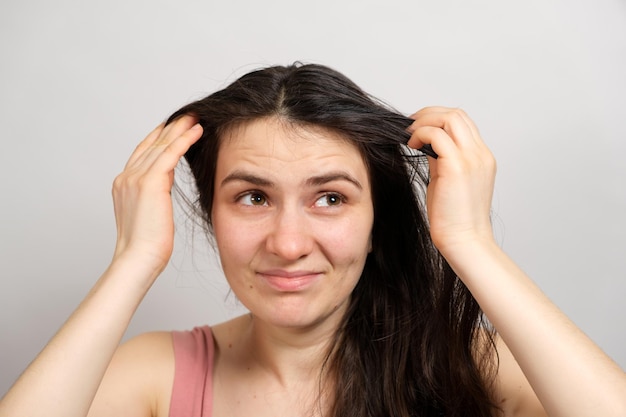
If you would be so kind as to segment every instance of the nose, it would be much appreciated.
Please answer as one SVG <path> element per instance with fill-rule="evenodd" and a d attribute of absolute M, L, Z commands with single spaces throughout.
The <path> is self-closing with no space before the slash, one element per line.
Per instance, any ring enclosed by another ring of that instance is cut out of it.
<path fill-rule="evenodd" d="M 305 213 L 295 208 L 283 208 L 277 212 L 272 227 L 267 236 L 266 247 L 269 252 L 285 260 L 294 261 L 305 257 L 313 251 L 314 244 L 314 240 L 310 226 Z"/>

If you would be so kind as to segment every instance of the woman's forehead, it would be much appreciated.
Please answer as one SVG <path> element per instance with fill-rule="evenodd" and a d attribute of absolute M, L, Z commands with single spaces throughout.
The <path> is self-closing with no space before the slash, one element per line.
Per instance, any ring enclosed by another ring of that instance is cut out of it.
<path fill-rule="evenodd" d="M 360 177 L 367 177 L 367 169 L 361 153 L 353 142 L 335 131 L 323 127 L 286 122 L 275 118 L 263 118 L 235 126 L 223 136 L 218 157 L 218 175 L 228 175 L 226 171 L 243 167 L 263 169 L 269 171 L 275 170 L 284 174 L 302 174 L 305 168 L 309 170 L 348 169 Z"/>
<path fill-rule="evenodd" d="M 333 129 L 323 126 L 290 119 L 286 117 L 278 116 L 268 116 L 234 123 L 227 126 L 219 136 L 222 141 L 228 141 L 237 140 L 253 134 L 258 134 L 264 132 L 271 135 L 279 135 L 285 138 L 290 138 L 294 140 L 330 140 L 343 141 L 352 144 L 353 142 L 349 137 Z"/>
<path fill-rule="evenodd" d="M 230 148 L 245 149 L 252 149 L 270 152 L 276 148 L 277 141 L 281 141 L 284 146 L 293 150 L 294 154 L 303 149 L 314 152 L 318 150 L 322 154 L 324 150 L 333 149 L 340 150 L 345 153 L 360 153 L 359 147 L 349 137 L 331 129 L 322 126 L 293 121 L 279 117 L 265 117 L 232 125 L 220 135 L 220 148 L 226 146 Z"/>

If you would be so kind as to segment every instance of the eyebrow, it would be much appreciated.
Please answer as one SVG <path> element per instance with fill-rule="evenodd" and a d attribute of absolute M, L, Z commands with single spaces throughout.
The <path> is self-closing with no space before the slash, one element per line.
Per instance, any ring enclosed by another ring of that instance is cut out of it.
<path fill-rule="evenodd" d="M 346 181 L 351 183 L 362 191 L 363 187 L 357 179 L 343 171 L 333 171 L 325 174 L 308 178 L 305 182 L 305 186 L 320 186 L 335 181 Z M 223 179 L 220 184 L 223 186 L 230 182 L 243 181 L 261 187 L 266 187 L 270 188 L 275 187 L 275 183 L 265 178 L 240 170 L 234 171 Z"/>
<path fill-rule="evenodd" d="M 274 187 L 275 184 L 271 181 L 253 174 L 238 170 L 236 170 L 224 178 L 221 182 L 221 187 L 230 182 L 234 182 L 238 181 L 247 182 L 257 186 L 270 187 Z"/>
<path fill-rule="evenodd" d="M 309 186 L 319 186 L 335 181 L 347 181 L 355 185 L 358 189 L 362 190 L 363 188 L 361 184 L 357 179 L 345 172 L 341 171 L 334 171 L 322 175 L 311 177 L 304 183 Z"/>

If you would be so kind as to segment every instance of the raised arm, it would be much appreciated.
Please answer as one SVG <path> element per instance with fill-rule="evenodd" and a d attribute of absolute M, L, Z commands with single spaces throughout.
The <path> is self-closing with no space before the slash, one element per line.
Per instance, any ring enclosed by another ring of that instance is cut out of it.
<path fill-rule="evenodd" d="M 202 130 L 191 117 L 184 117 L 169 125 L 157 127 L 135 150 L 122 173 L 114 181 L 113 192 L 118 238 L 112 262 L 80 305 L 0 402 L 0 417 L 28 416 L 63 417 L 86 417 L 107 368 L 137 307 L 154 281 L 167 264 L 173 248 L 174 228 L 170 195 L 175 167 L 183 154 L 201 136 Z M 143 410 L 141 415 L 148 415 L 150 410 Z"/>
<path fill-rule="evenodd" d="M 427 198 L 428 214 L 434 243 L 478 301 L 486 315 L 496 328 L 504 343 L 499 346 L 504 362 L 499 377 L 501 390 L 498 395 L 507 398 L 517 415 L 527 415 L 534 408 L 532 395 L 528 395 L 527 390 L 508 390 L 513 385 L 523 386 L 525 376 L 548 414 L 553 417 L 626 416 L 626 374 L 606 355 L 553 304 L 526 275 L 499 247 L 494 240 L 489 217 L 496 166 L 494 158 L 483 142 L 474 124 L 462 110 L 431 106 L 414 114 L 409 146 L 417 148 L 429 143 L 438 155 L 438 159 L 429 159 L 431 176 Z M 507 362 L 508 348 L 524 373 L 515 378 L 514 366 Z M 518 378 L 519 385 L 510 379 Z"/>

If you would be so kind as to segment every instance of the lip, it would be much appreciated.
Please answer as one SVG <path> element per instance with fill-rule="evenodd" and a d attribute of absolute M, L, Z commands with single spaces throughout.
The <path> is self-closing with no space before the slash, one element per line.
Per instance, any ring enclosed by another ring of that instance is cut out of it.
<path fill-rule="evenodd" d="M 270 287 L 280 292 L 291 292 L 302 291 L 313 285 L 322 274 L 320 272 L 312 271 L 289 271 L 277 269 L 267 270 L 257 272 L 257 275 Z"/>

